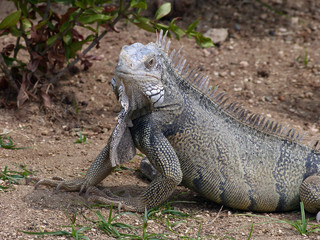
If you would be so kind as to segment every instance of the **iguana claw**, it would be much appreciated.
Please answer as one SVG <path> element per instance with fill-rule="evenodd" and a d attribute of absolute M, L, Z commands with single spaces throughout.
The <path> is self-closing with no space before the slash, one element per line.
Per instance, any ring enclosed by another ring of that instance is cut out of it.
<path fill-rule="evenodd" d="M 110 205 L 111 204 L 115 206 L 118 206 L 120 212 L 121 209 L 128 211 L 135 211 L 142 212 L 144 209 L 144 207 L 140 207 L 140 205 L 141 201 L 137 198 L 133 198 L 129 197 L 130 198 L 115 196 L 110 190 L 106 188 L 103 190 L 101 190 L 94 186 L 88 188 L 85 194 L 86 201 L 89 202 L 97 202 Z"/>
<path fill-rule="evenodd" d="M 88 188 L 84 178 L 78 178 L 71 180 L 65 180 L 62 178 L 55 177 L 52 179 L 41 179 L 37 177 L 31 177 L 26 180 L 26 184 L 30 183 L 31 181 L 35 181 L 36 183 L 34 186 L 36 190 L 40 185 L 45 185 L 53 187 L 56 187 L 55 192 L 56 193 L 61 189 L 63 189 L 67 191 L 79 191 L 79 194 L 83 192 L 84 190 Z"/>

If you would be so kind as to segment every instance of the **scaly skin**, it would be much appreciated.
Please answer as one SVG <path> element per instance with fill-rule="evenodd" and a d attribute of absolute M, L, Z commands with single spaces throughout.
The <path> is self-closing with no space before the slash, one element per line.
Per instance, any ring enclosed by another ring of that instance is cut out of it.
<path fill-rule="evenodd" d="M 257 115 L 251 115 L 232 104 L 225 106 L 222 95 L 215 95 L 211 92 L 216 98 L 208 97 L 210 91 L 205 87 L 206 81 L 191 73 L 189 76 L 183 71 L 184 63 L 178 56 L 168 57 L 166 42 L 161 33 L 156 44 L 143 45 L 138 43 L 122 48 L 112 85 L 117 96 L 130 120 L 127 126 L 131 133 L 123 139 L 132 139 L 135 147 L 145 154 L 153 166 L 158 172 L 157 176 L 138 198 L 118 198 L 109 193 L 98 193 L 93 199 L 108 203 L 115 203 L 134 210 L 139 211 L 156 206 L 167 199 L 180 183 L 213 201 L 237 209 L 268 212 L 277 211 L 286 211 L 298 208 L 300 199 L 304 202 L 306 210 L 314 213 L 320 211 L 320 153 L 313 147 L 309 147 L 301 144 L 302 138 L 292 130 L 287 131 L 281 126 L 262 119 Z M 62 183 L 61 188 L 68 190 L 89 189 L 97 184 L 108 175 L 113 167 L 109 155 L 110 141 L 91 166 L 83 181 Z M 126 146 L 120 143 L 119 148 L 113 149 L 121 149 Z M 202 93 L 199 88 L 208 94 Z"/>

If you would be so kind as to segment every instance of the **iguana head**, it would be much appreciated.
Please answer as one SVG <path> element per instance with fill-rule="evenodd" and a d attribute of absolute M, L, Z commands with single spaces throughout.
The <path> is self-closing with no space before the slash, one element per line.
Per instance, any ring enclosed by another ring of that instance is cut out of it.
<path fill-rule="evenodd" d="M 161 54 L 163 54 L 160 49 L 156 44 L 152 43 L 145 45 L 138 43 L 131 44 L 133 45 L 123 47 L 120 54 L 118 63 L 115 70 L 115 77 L 113 80 L 112 85 L 116 94 L 120 96 L 120 101 L 122 101 L 123 94 L 126 94 L 128 98 L 131 110 L 135 110 L 149 105 L 153 107 L 159 107 L 164 100 L 164 87 L 161 78 L 163 66 Z"/>

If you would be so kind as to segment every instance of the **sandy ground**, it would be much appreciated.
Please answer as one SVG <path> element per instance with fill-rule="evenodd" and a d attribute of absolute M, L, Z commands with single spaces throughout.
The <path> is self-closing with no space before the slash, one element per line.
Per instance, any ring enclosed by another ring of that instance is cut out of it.
<path fill-rule="evenodd" d="M 245 108 L 264 115 L 302 131 L 308 132 L 309 137 L 318 137 L 320 126 L 320 23 L 319 19 L 320 5 L 318 1 L 271 1 L 267 3 L 288 14 L 282 16 L 254 1 L 215 1 L 210 4 L 202 4 L 185 14 L 182 25 L 190 22 L 202 16 L 198 30 L 204 32 L 211 28 L 228 28 L 229 38 L 215 48 L 203 49 L 197 46 L 193 40 L 184 38 L 179 41 L 173 40 L 173 48 L 183 46 L 186 59 L 201 68 L 202 72 L 210 76 L 212 85 L 219 85 L 222 90 L 226 91 L 232 100 L 242 103 Z M 147 43 L 155 40 L 154 34 L 147 33 L 131 25 L 127 26 L 123 23 L 118 23 L 119 33 L 109 33 L 101 42 L 99 50 L 93 49 L 91 53 L 104 58 L 96 63 L 86 72 L 82 71 L 74 76 L 66 76 L 55 85 L 54 108 L 46 111 L 41 103 L 29 101 L 19 109 L 0 108 L 0 133 L 7 132 L 18 147 L 30 147 L 23 150 L 12 150 L 0 149 L 0 170 L 7 166 L 11 170 L 17 170 L 17 165 L 24 165 L 38 176 L 47 178 L 56 176 L 71 178 L 84 174 L 98 153 L 104 146 L 116 122 L 117 113 L 120 108 L 109 86 L 121 47 L 136 42 Z M 38 237 L 25 234 L 19 231 L 43 231 L 72 230 L 61 226 L 70 225 L 70 216 L 77 212 L 76 226 L 90 226 L 85 235 L 91 239 L 112 239 L 86 218 L 98 220 L 93 211 L 99 210 L 107 219 L 109 208 L 96 208 L 92 210 L 83 205 L 84 198 L 76 193 L 68 193 L 61 191 L 56 194 L 51 188 L 41 187 L 35 191 L 32 185 L 26 185 L 22 182 L 9 190 L 0 192 L 0 239 L 33 239 Z M 249 213 L 223 207 L 219 212 L 221 206 L 205 200 L 184 187 L 179 187 L 171 200 L 188 200 L 196 203 L 173 203 L 174 209 L 193 215 L 176 225 L 174 229 L 178 234 L 171 232 L 161 220 L 149 220 L 147 233 L 168 233 L 169 239 L 180 239 L 184 236 L 196 238 L 200 227 L 200 237 L 207 239 L 217 237 L 231 237 L 235 239 L 247 239 L 253 222 L 252 239 L 320 239 L 316 233 L 302 237 L 294 228 L 287 224 L 270 222 L 272 218 L 295 221 L 300 219 L 300 212 L 257 214 L 261 217 L 244 215 Z M 138 171 L 122 170 L 112 174 L 101 184 L 115 191 L 124 191 L 134 195 L 141 191 L 148 183 Z M 127 215 L 119 217 L 115 221 L 141 227 L 136 230 L 141 237 L 142 214 L 137 216 Z M 74 144 L 81 130 L 88 138 L 88 144 Z M 137 157 L 125 166 L 134 169 L 138 168 L 141 158 Z M 14 41 L 12 37 L 0 38 L 0 48 Z M 171 224 L 180 220 L 163 213 L 159 218 L 168 219 Z M 46 236 L 45 239 L 65 239 L 65 236 Z M 73 106 L 72 101 L 78 102 L 78 114 Z M 5 91 L 0 89 L 0 97 L 5 99 Z M 307 64 L 302 60 L 307 52 Z M 2 10 L 0 17 L 8 13 Z M 308 218 L 315 217 L 307 214 Z"/>

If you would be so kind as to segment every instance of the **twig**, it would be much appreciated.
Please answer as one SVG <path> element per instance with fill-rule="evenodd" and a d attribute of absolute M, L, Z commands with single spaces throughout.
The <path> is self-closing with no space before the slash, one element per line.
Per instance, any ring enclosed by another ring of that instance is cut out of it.
<path fill-rule="evenodd" d="M 214 219 L 210 221 L 210 225 L 213 224 L 213 223 L 219 216 L 223 208 L 223 204 L 220 209 Z"/>
<path fill-rule="evenodd" d="M 49 11 L 51 6 L 51 2 L 52 1 L 48 0 L 47 1 L 46 9 L 44 15 L 43 20 L 46 20 L 47 19 L 49 15 Z"/>
<path fill-rule="evenodd" d="M 77 56 L 76 59 L 75 59 L 56 75 L 50 79 L 50 83 L 54 83 L 55 82 L 68 71 L 68 69 L 72 67 L 80 60 L 79 56 Z M 83 56 L 89 52 L 103 37 L 107 34 L 108 30 L 105 30 L 91 42 L 91 44 L 79 55 Z M 110 29 L 114 29 L 115 25 L 122 17 L 122 13 L 126 11 L 127 11 L 130 6 L 130 3 L 128 3 L 124 9 L 124 10 L 121 11 L 120 10 L 118 15 L 110 25 Z M 120 8 L 121 10 L 121 5 Z"/>
<path fill-rule="evenodd" d="M 19 51 L 20 37 L 17 37 L 16 44 L 15 46 L 13 58 L 16 59 L 17 57 L 18 51 Z"/>
<path fill-rule="evenodd" d="M 30 56 L 31 62 L 33 61 L 33 55 L 31 50 L 32 50 L 31 46 L 30 45 L 29 39 L 28 39 L 24 29 L 24 28 L 21 18 L 19 21 L 20 25 L 20 29 L 22 33 L 22 35 L 21 35 L 25 42 L 27 51 L 28 51 Z M 16 48 L 20 47 L 17 44 Z"/>
<path fill-rule="evenodd" d="M 6 78 L 7 81 L 10 86 L 17 91 L 19 90 L 10 72 L 10 71 L 4 61 L 4 59 L 1 53 L 0 54 L 0 67 L 4 74 L 5 74 Z"/>

